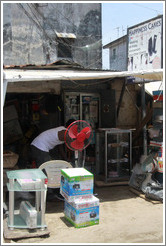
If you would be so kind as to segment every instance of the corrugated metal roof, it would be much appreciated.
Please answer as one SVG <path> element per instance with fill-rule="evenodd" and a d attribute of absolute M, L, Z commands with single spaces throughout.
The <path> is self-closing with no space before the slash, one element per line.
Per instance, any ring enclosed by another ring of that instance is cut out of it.
<path fill-rule="evenodd" d="M 127 35 L 125 35 L 121 37 L 103 46 L 103 49 L 109 48 L 114 45 L 122 42 L 125 41 L 127 42 Z"/>
<path fill-rule="evenodd" d="M 17 69 L 21 69 L 19 68 L 24 69 L 64 69 L 68 68 L 81 69 L 85 69 L 84 67 L 79 64 L 69 60 L 63 59 L 59 59 L 61 60 L 58 60 L 52 63 L 46 64 L 30 64 L 14 65 L 6 65 L 2 66 L 6 69 L 10 69 L 12 68 Z"/>

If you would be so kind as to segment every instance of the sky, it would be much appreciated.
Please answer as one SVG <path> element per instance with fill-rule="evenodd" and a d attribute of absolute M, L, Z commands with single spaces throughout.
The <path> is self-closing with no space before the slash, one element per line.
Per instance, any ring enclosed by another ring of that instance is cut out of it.
<path fill-rule="evenodd" d="M 154 1 L 156 2 L 148 1 L 132 1 L 132 3 L 119 1 L 111 1 L 109 2 L 103 2 L 102 5 L 102 41 L 103 45 L 105 45 L 127 34 L 127 28 L 135 25 L 155 17 L 159 15 L 164 13 L 165 9 L 164 5 L 164 1 Z M 109 49 L 104 49 L 103 52 L 103 69 L 109 69 Z"/>

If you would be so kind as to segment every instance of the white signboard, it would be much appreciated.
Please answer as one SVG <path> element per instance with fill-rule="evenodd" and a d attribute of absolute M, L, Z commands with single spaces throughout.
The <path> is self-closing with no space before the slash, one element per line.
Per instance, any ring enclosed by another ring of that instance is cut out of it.
<path fill-rule="evenodd" d="M 161 58 L 162 46 L 162 17 L 158 18 L 152 19 L 149 21 L 141 24 L 132 28 L 128 28 L 128 71 L 147 70 L 152 69 L 156 69 L 161 68 L 162 56 Z"/>

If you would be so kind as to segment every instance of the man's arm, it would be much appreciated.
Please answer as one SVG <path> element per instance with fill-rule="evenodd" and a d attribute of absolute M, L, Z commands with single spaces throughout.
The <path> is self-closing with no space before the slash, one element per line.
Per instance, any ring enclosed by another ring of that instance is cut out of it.
<path fill-rule="evenodd" d="M 66 130 L 63 130 L 58 132 L 58 137 L 60 141 L 64 141 L 64 137 L 65 133 Z"/>
<path fill-rule="evenodd" d="M 59 144 L 61 145 L 58 145 L 58 149 L 62 158 L 66 161 L 67 161 L 67 154 L 64 149 L 64 145 L 63 144 Z"/>

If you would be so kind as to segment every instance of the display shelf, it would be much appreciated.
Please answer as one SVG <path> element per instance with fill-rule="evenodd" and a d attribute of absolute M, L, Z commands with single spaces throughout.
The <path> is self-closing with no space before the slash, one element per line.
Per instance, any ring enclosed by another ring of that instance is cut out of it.
<path fill-rule="evenodd" d="M 14 214 L 14 225 L 10 225 L 9 219 L 8 222 L 8 227 L 13 228 L 28 228 L 27 224 L 26 223 L 23 219 L 20 214 Z M 35 228 L 39 228 L 43 227 L 44 228 L 48 226 L 45 224 L 41 225 L 41 214 L 42 213 L 38 212 L 37 217 L 37 227 Z"/>
<path fill-rule="evenodd" d="M 7 171 L 7 176 L 9 180 L 9 183 L 7 183 L 7 187 L 9 192 L 9 209 L 8 226 L 10 229 L 19 228 L 28 228 L 30 229 L 19 213 L 16 212 L 14 202 L 15 202 L 14 197 L 14 192 L 30 192 L 35 191 L 36 195 L 35 205 L 37 213 L 37 223 L 36 228 L 41 228 L 42 230 L 46 227 L 47 227 L 45 223 L 45 192 L 47 189 L 44 183 L 44 181 L 47 177 L 43 172 L 42 170 L 38 169 L 23 169 L 21 170 L 17 170 Z M 32 180 L 39 180 L 39 184 L 41 184 L 36 189 L 32 189 L 30 188 L 26 189 L 21 187 L 17 180 L 19 179 L 20 180 L 25 179 L 27 183 L 26 184 L 28 188 L 28 185 L 31 183 L 28 183 Z"/>
<path fill-rule="evenodd" d="M 29 191 L 33 192 L 38 191 L 44 191 L 48 189 L 44 187 L 39 189 L 29 189 L 25 190 L 27 189 L 22 189 L 20 185 L 19 185 L 17 181 L 14 181 L 13 187 L 10 187 L 10 185 L 8 182 L 7 185 L 8 191 L 12 191 L 25 192 L 31 192 Z"/>
<path fill-rule="evenodd" d="M 42 179 L 40 180 L 47 178 L 45 174 L 39 169 L 19 169 L 21 170 L 17 170 L 7 171 L 7 175 L 9 179 Z"/>
<path fill-rule="evenodd" d="M 131 170 L 132 162 L 132 134 L 131 130 L 112 128 L 99 128 L 97 132 L 96 133 L 96 141 L 97 145 L 96 149 L 96 173 L 97 175 L 102 174 L 104 174 L 105 178 L 105 182 L 124 179 L 129 179 Z"/>

